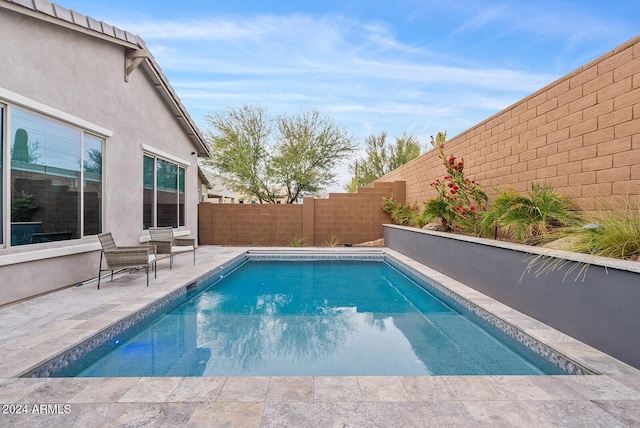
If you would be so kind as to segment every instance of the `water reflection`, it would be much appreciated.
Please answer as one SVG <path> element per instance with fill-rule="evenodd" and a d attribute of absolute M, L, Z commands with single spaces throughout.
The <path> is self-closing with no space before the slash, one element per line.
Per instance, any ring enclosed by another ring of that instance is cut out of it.
<path fill-rule="evenodd" d="M 97 369 L 88 369 L 83 376 L 105 375 L 103 369 L 119 367 L 120 375 L 170 376 L 299 375 L 416 375 L 439 374 L 536 374 L 540 371 L 475 325 L 428 295 L 386 264 L 369 262 L 329 263 L 298 262 L 273 264 L 258 262 L 247 264 L 207 291 L 201 293 L 104 358 Z"/>

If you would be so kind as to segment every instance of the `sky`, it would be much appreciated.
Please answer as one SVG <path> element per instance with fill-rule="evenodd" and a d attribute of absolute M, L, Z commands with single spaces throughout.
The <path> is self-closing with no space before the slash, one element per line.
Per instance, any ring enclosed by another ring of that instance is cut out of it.
<path fill-rule="evenodd" d="M 58 0 L 60 5 L 141 36 L 199 128 L 208 131 L 205 115 L 248 104 L 264 107 L 271 114 L 295 114 L 316 109 L 350 132 L 361 149 L 367 136 L 385 131 L 392 140 L 405 133 L 416 136 L 427 149 L 430 136 L 441 130 L 453 137 L 570 72 L 640 34 L 640 0 L 324 0 L 254 0 L 183 0 L 178 2 L 150 0 Z M 333 191 L 340 191 L 349 180 L 346 164 L 337 169 L 338 182 Z"/>

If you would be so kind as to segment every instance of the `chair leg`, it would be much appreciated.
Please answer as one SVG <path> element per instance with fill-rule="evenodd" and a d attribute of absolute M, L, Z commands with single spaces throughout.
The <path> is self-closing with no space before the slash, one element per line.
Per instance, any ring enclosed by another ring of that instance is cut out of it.
<path fill-rule="evenodd" d="M 145 268 L 146 274 L 147 288 L 149 285 L 149 266 L 148 264 Z"/>
<path fill-rule="evenodd" d="M 195 253 L 195 249 L 194 247 L 193 254 L 193 264 L 195 267 L 195 255 L 196 257 Z"/>
<path fill-rule="evenodd" d="M 173 254 L 170 254 L 170 271 L 172 268 Z"/>
<path fill-rule="evenodd" d="M 100 283 L 102 268 L 101 270 L 102 265 L 103 253 L 101 252 L 100 262 L 99 267 L 98 280 L 98 284 L 97 288 L 99 289 L 100 287 Z"/>

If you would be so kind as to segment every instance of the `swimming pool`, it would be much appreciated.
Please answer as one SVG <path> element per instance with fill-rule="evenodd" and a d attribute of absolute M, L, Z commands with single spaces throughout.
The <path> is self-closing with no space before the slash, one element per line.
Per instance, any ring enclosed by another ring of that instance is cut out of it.
<path fill-rule="evenodd" d="M 212 272 L 208 281 L 151 316 L 125 333 L 115 335 L 99 347 L 54 375 L 59 376 L 123 376 L 368 375 L 561 374 L 565 372 L 480 316 L 389 259 L 385 261 L 380 257 L 354 260 L 275 260 L 271 257 L 256 257 L 236 263 L 231 274 Z"/>

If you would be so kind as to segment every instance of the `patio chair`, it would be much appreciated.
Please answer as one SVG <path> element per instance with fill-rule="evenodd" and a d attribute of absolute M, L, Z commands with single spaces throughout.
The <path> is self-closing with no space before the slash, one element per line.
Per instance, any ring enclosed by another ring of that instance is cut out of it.
<path fill-rule="evenodd" d="M 195 266 L 195 257 L 196 243 L 194 238 L 178 238 L 174 236 L 172 227 L 158 227 L 154 228 L 148 228 L 151 240 L 148 243 L 157 247 L 157 254 L 165 254 L 169 255 L 170 261 L 170 270 L 172 267 L 173 255 L 189 251 L 193 252 L 193 263 Z"/>
<path fill-rule="evenodd" d="M 98 289 L 100 288 L 101 272 L 106 271 L 111 271 L 111 282 L 113 278 L 114 271 L 129 269 L 136 269 L 145 268 L 147 279 L 147 286 L 149 286 L 149 268 L 152 267 L 154 271 L 154 278 L 157 278 L 157 273 L 155 268 L 156 260 L 156 249 L 153 245 L 141 246 L 130 246 L 120 247 L 116 245 L 111 233 L 106 233 L 98 235 L 102 248 L 98 278 Z M 106 269 L 102 269 L 103 261 L 103 257 L 106 263 Z"/>

